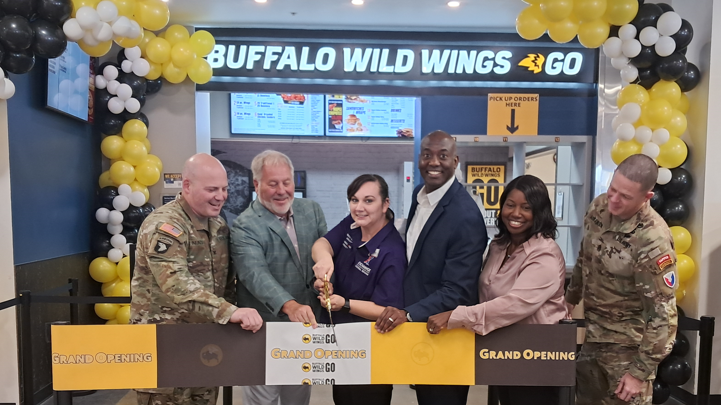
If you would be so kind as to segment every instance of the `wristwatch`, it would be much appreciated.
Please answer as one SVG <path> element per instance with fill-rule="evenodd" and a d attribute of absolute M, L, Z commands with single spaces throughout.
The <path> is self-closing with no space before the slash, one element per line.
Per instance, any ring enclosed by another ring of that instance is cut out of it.
<path fill-rule="evenodd" d="M 350 312 L 350 300 L 347 298 L 345 298 L 345 300 L 344 304 L 341 309 L 342 311 L 346 312 Z"/>
<path fill-rule="evenodd" d="M 406 311 L 406 317 L 408 322 L 413 322 L 413 321 L 409 312 Z"/>

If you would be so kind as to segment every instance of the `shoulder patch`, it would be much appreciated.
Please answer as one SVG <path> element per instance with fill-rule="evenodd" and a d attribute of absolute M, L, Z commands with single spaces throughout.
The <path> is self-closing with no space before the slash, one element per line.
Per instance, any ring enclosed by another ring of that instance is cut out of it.
<path fill-rule="evenodd" d="M 670 254 L 667 254 L 662 256 L 656 260 L 656 263 L 660 270 L 662 270 L 669 266 L 673 264 L 673 260 Z"/>
<path fill-rule="evenodd" d="M 156 243 L 154 250 L 157 253 L 163 254 L 167 252 L 170 246 L 166 243 L 162 241 L 159 239 Z"/>
<path fill-rule="evenodd" d="M 676 276 L 674 272 L 670 271 L 663 276 L 663 279 L 666 286 L 670 288 L 674 288 L 676 284 Z"/>
<path fill-rule="evenodd" d="M 163 225 L 159 227 L 159 230 L 164 232 L 176 238 L 183 234 L 183 231 L 179 229 L 168 223 L 164 223 Z"/>

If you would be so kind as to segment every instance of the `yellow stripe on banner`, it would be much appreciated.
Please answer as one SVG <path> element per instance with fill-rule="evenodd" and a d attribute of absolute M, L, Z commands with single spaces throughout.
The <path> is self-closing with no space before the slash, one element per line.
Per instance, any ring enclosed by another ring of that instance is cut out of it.
<path fill-rule="evenodd" d="M 388 333 L 382 334 L 375 331 L 374 324 L 371 325 L 371 384 L 425 384 L 448 385 L 475 385 L 475 334 L 464 329 L 446 330 L 434 336 L 427 332 L 425 323 L 405 323 Z"/>
<path fill-rule="evenodd" d="M 58 391 L 67 390 L 139 388 L 157 388 L 157 350 L 155 325 L 106 325 L 70 326 L 54 325 L 52 329 L 52 357 L 53 389 Z"/>

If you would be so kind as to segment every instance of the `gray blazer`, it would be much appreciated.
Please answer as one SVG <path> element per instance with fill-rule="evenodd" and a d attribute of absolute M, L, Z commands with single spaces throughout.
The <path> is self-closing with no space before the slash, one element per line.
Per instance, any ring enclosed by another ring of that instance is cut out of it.
<path fill-rule="evenodd" d="M 298 303 L 311 306 L 317 315 L 320 309 L 320 303 L 313 288 L 314 274 L 312 270 L 314 263 L 311 256 L 311 250 L 313 243 L 327 232 L 326 222 L 322 210 L 316 202 L 306 199 L 296 198 L 292 205 L 294 223 L 298 242 L 300 258 L 281 222 L 257 200 L 235 219 L 231 231 L 231 255 L 234 269 L 238 277 L 237 295 L 239 307 L 251 307 L 256 309 L 265 321 L 289 321 L 287 315 L 279 312 L 283 304 L 290 300 L 296 300 Z"/>

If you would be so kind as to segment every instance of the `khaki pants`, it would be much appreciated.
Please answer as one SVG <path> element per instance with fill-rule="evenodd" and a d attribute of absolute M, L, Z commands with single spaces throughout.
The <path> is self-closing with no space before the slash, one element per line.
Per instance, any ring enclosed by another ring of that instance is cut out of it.
<path fill-rule="evenodd" d="M 217 402 L 219 387 L 197 387 L 191 388 L 179 387 L 173 389 L 172 394 L 158 393 L 154 393 L 137 391 L 137 401 L 138 405 L 216 405 Z"/>
<path fill-rule="evenodd" d="M 638 346 L 626 346 L 617 344 L 601 343 L 592 343 L 586 342 L 583 346 L 577 360 L 576 405 L 623 405 L 627 404 L 640 405 L 651 405 L 653 390 L 653 380 L 645 381 L 640 394 L 630 402 L 625 402 L 617 398 L 614 393 L 621 379 L 631 367 L 634 357 L 638 352 Z"/>

